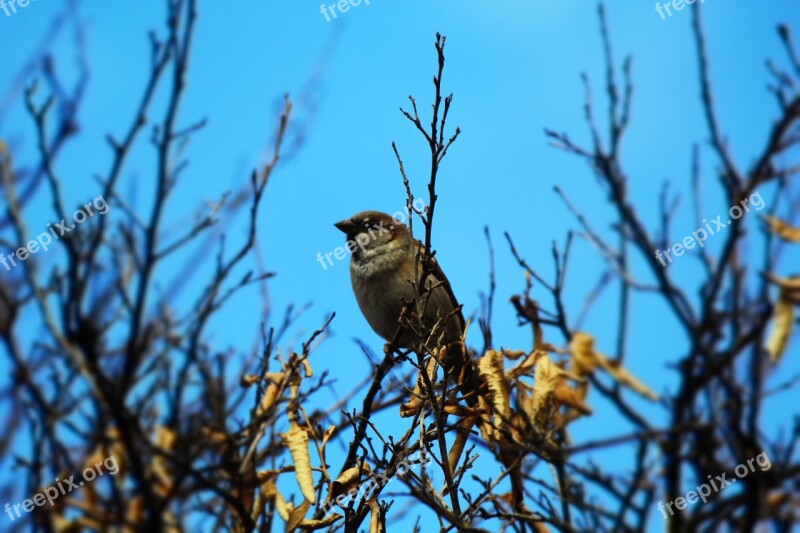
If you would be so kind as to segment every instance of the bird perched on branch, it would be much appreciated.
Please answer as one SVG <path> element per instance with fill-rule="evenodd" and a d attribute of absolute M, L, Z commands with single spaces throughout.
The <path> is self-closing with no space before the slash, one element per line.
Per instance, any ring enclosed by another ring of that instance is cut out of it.
<path fill-rule="evenodd" d="M 465 323 L 462 313 L 448 280 L 435 258 L 432 258 L 425 286 L 417 302 L 415 286 L 420 280 L 426 255 L 423 244 L 414 239 L 406 226 L 387 214 L 376 211 L 363 211 L 334 225 L 347 235 L 347 247 L 352 253 L 350 268 L 352 286 L 360 309 L 374 331 L 383 338 L 398 347 L 415 349 L 429 340 L 434 341 L 430 347 L 458 342 L 463 335 Z M 411 304 L 408 323 L 399 330 L 401 312 L 405 304 Z M 423 318 L 421 328 L 419 317 Z"/>

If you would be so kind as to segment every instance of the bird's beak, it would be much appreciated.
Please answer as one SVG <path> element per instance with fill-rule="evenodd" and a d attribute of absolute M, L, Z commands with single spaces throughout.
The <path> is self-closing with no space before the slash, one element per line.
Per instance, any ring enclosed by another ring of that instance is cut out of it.
<path fill-rule="evenodd" d="M 335 227 L 344 233 L 348 235 L 355 235 L 357 227 L 355 223 L 350 219 L 345 219 L 334 224 Z"/>

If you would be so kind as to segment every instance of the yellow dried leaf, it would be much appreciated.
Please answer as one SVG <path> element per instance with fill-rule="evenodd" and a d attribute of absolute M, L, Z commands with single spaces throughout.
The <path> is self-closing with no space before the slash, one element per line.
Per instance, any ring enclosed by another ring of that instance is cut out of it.
<path fill-rule="evenodd" d="M 324 432 L 320 447 L 323 452 L 327 443 L 333 435 L 336 429 L 336 425 L 330 425 L 328 429 Z"/>
<path fill-rule="evenodd" d="M 785 292 L 782 288 L 780 297 L 774 308 L 772 317 L 773 323 L 772 330 L 766 346 L 772 362 L 775 364 L 779 363 L 787 347 L 793 330 L 795 319 L 795 307 L 786 297 Z"/>
<path fill-rule="evenodd" d="M 777 285 L 782 289 L 781 293 L 781 297 L 797 305 L 800 305 L 800 276 L 791 276 L 787 278 L 781 278 L 770 273 L 766 273 L 765 276 L 770 282 Z"/>
<path fill-rule="evenodd" d="M 572 361 L 573 369 L 577 375 L 584 376 L 592 373 L 596 370 L 598 363 L 594 348 L 594 340 L 592 336 L 585 333 L 579 332 L 574 335 L 571 343 L 572 353 L 573 354 Z"/>
<path fill-rule="evenodd" d="M 257 472 L 257 476 L 260 482 L 264 483 L 275 480 L 281 472 L 280 470 L 272 469 L 268 469 L 266 470 L 262 470 Z"/>
<path fill-rule="evenodd" d="M 313 377 L 313 370 L 308 359 L 309 358 L 306 358 L 302 359 L 302 364 L 304 368 L 306 378 L 310 378 Z"/>
<path fill-rule="evenodd" d="M 286 501 L 282 494 L 278 491 L 276 491 L 275 496 L 275 508 L 279 515 L 284 521 L 288 522 L 290 514 L 294 507 L 292 503 Z"/>
<path fill-rule="evenodd" d="M 609 359 L 600 354 L 595 354 L 600 365 L 616 380 L 620 383 L 629 387 L 641 395 L 654 401 L 659 400 L 659 395 L 647 387 L 617 362 Z"/>
<path fill-rule="evenodd" d="M 422 374 L 420 370 L 416 384 L 411 394 L 411 398 L 406 402 L 401 404 L 400 411 L 401 417 L 407 417 L 414 416 L 417 412 L 421 404 L 423 381 Z M 428 361 L 426 367 L 426 371 L 432 384 L 436 384 L 436 375 L 438 371 L 438 364 L 435 357 L 431 357 Z"/>
<path fill-rule="evenodd" d="M 471 430 L 478 416 L 471 416 L 460 419 L 456 426 L 456 437 L 450 450 L 448 460 L 450 466 L 451 472 L 455 472 L 464 448 L 469 438 Z"/>
<path fill-rule="evenodd" d="M 540 350 L 534 350 L 521 362 L 514 367 L 509 373 L 510 376 L 517 377 L 523 375 L 531 375 L 533 369 L 540 358 L 548 352 Z"/>
<path fill-rule="evenodd" d="M 766 221 L 770 231 L 775 234 L 786 240 L 796 242 L 800 242 L 800 228 L 796 228 L 785 222 L 772 216 L 762 215 L 762 218 Z"/>
<path fill-rule="evenodd" d="M 478 406 L 481 417 L 482 423 L 479 425 L 482 437 L 488 443 L 494 443 L 500 435 L 495 435 L 495 431 L 491 419 L 490 410 L 486 401 L 483 395 L 478 395 Z"/>
<path fill-rule="evenodd" d="M 286 525 L 286 531 L 292 531 L 296 529 L 303 520 L 309 509 L 311 504 L 308 500 L 304 500 L 298 507 L 292 510 L 289 514 L 289 518 Z"/>
<path fill-rule="evenodd" d="M 544 406 L 548 404 L 550 399 L 558 386 L 564 381 L 564 377 L 567 373 L 562 369 L 553 363 L 548 355 L 544 355 L 539 361 L 536 367 L 536 371 L 533 397 L 528 414 L 532 420 L 537 420 L 543 413 Z"/>
<path fill-rule="evenodd" d="M 280 393 L 280 387 L 274 383 L 270 383 L 263 395 L 256 413 L 257 417 L 259 417 L 267 413 L 273 408 Z"/>
<path fill-rule="evenodd" d="M 248 375 L 243 375 L 240 379 L 240 387 L 247 388 L 255 384 L 260 380 L 260 376 L 251 374 L 246 374 Z"/>
<path fill-rule="evenodd" d="M 344 471 L 332 482 L 330 492 L 327 499 L 332 500 L 338 496 L 347 493 L 349 490 L 358 486 L 364 472 L 368 472 L 372 470 L 366 462 L 361 466 L 354 466 L 349 468 Z"/>
<path fill-rule="evenodd" d="M 406 402 L 400 405 L 400 417 L 405 418 L 410 417 L 415 415 L 421 403 L 421 400 L 419 396 L 413 396 Z"/>
<path fill-rule="evenodd" d="M 303 528 L 301 529 L 317 530 L 329 527 L 339 519 L 343 518 L 343 515 L 337 513 L 333 513 L 321 519 L 306 519 L 302 520 L 298 527 Z"/>
<path fill-rule="evenodd" d="M 562 384 L 556 387 L 554 394 L 555 399 L 562 404 L 572 408 L 585 415 L 589 415 L 592 414 L 592 410 L 583 400 L 579 391 L 575 389 Z"/>
<path fill-rule="evenodd" d="M 309 448 L 309 439 L 307 431 L 298 425 L 293 423 L 288 433 L 281 434 L 285 444 L 288 447 L 294 463 L 296 479 L 303 495 L 313 505 L 316 501 L 313 478 L 310 461 Z"/>
<path fill-rule="evenodd" d="M 461 417 L 470 416 L 476 414 L 476 409 L 472 407 L 466 406 L 449 401 L 444 405 L 443 411 L 448 414 L 455 415 Z"/>
<path fill-rule="evenodd" d="M 380 515 L 380 507 L 376 499 L 371 499 L 368 503 L 369 508 L 371 513 L 370 526 L 370 533 L 385 533 L 385 532 L 381 524 Z"/>
<path fill-rule="evenodd" d="M 478 360 L 478 370 L 481 377 L 486 382 L 489 389 L 489 399 L 495 412 L 500 416 L 494 416 L 494 422 L 497 429 L 500 430 L 510 415 L 509 388 L 504 372 L 504 361 L 502 353 L 492 350 L 488 350 L 485 355 Z"/>
<path fill-rule="evenodd" d="M 511 350 L 503 349 L 502 352 L 504 356 L 511 360 L 516 360 L 524 356 L 529 355 L 525 351 L 521 350 Z"/>

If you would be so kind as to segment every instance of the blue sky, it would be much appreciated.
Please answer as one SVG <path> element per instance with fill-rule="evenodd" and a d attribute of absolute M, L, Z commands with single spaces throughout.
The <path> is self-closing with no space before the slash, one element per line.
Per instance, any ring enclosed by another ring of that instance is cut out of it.
<path fill-rule="evenodd" d="M 272 175 L 260 221 L 260 249 L 268 269 L 279 274 L 268 286 L 276 321 L 288 304 L 314 302 L 289 338 L 302 340 L 336 310 L 331 337 L 311 358 L 316 370 L 330 370 L 342 392 L 369 371 L 352 338 L 362 338 L 378 353 L 383 345 L 361 316 L 351 292 L 346 260 L 324 270 L 315 258 L 344 243 L 332 223 L 367 208 L 393 212 L 403 208 L 406 197 L 390 144 L 396 141 L 416 194 L 425 195 L 428 154 L 423 138 L 398 110 L 414 94 L 425 123 L 432 97 L 436 31 L 447 36 L 444 90 L 455 95 L 448 123 L 464 130 L 442 165 L 433 244 L 467 315 L 479 309 L 479 292 L 487 290 L 489 261 L 482 228 L 490 227 L 496 252 L 497 291 L 493 338 L 500 347 L 529 348 L 529 329 L 518 327 L 508 298 L 523 289 L 523 277 L 501 235 L 508 230 L 521 253 L 542 276 L 552 280 L 551 244 L 578 226 L 552 189 L 557 184 L 606 236 L 614 216 L 586 163 L 547 144 L 544 128 L 567 132 L 574 141 L 588 146 L 590 138 L 583 115 L 582 71 L 590 77 L 599 125 L 606 132 L 603 56 L 595 3 L 574 0 L 394 2 L 371 0 L 327 22 L 317 2 L 240 0 L 233 2 L 202 2 L 181 125 L 208 118 L 208 126 L 194 136 L 187 153 L 191 162 L 173 196 L 166 226 L 180 228 L 198 206 L 244 184 L 252 167 L 266 161 L 284 93 L 289 93 L 308 124 L 302 148 Z M 662 20 L 651 2 L 613 1 L 606 5 L 616 63 L 632 54 L 635 91 L 631 125 L 622 152 L 634 203 L 650 229 L 658 224 L 658 196 L 663 180 L 671 180 L 674 191 L 688 191 L 692 144 L 701 142 L 705 201 L 702 215 L 710 219 L 728 209 L 720 198 L 700 102 L 697 65 L 688 9 Z M 92 75 L 80 116 L 81 133 L 58 162 L 70 203 L 85 203 L 100 192 L 92 176 L 106 172 L 112 158 L 104 136 L 122 135 L 133 115 L 149 67 L 147 30 L 163 28 L 164 2 L 105 2 L 85 0 L 76 15 L 87 23 L 87 58 Z M 767 85 L 766 58 L 785 63 L 775 25 L 799 21 L 792 2 L 706 0 L 704 12 L 717 109 L 737 163 L 747 169 L 762 148 L 777 108 Z M 628 367 L 657 392 L 674 390 L 677 374 L 667 366 L 682 354 L 687 341 L 658 300 L 644 296 L 633 301 Z M 9 17 L 0 12 L 0 35 L 5 43 L 0 78 L 1 97 L 46 34 L 63 1 L 39 0 Z M 252 347 L 262 316 L 257 289 L 237 295 L 212 326 L 213 342 L 247 353 Z M 573 321 L 604 268 L 586 240 L 576 240 L 565 298 Z M 0 119 L 0 138 L 7 139 L 22 166 L 35 164 L 32 123 L 18 93 Z M 149 212 L 155 166 L 154 151 L 143 138 L 126 168 L 121 189 L 130 193 L 131 202 Z M 582 329 L 596 336 L 601 351 L 613 352 L 616 335 L 617 290 L 612 285 L 595 304 Z M 572 425 L 574 442 L 625 434 L 631 429 L 592 394 L 596 415 Z M 74 46 L 68 27 L 49 45 L 60 73 L 75 81 Z M 686 287 L 697 286 L 700 262 L 688 254 L 670 267 Z M 701 225 L 685 196 L 672 235 L 685 236 Z M 31 205 L 31 227 L 52 221 L 43 195 Z M 626 469 L 623 447 L 594 456 Z M 778 429 L 788 422 L 786 410 L 764 410 L 770 425 Z M 232 244 L 243 237 L 244 216 L 225 230 Z M 668 420 L 664 409 L 633 399 L 655 420 Z M 177 260 L 159 273 L 166 284 L 184 263 Z M 200 283 L 188 285 L 177 305 L 192 302 Z M 797 357 L 787 357 L 783 377 L 798 373 Z M 551 308 L 549 295 L 537 285 L 533 296 Z M 204 253 L 207 274 L 217 249 Z M 469 338 L 476 347 L 482 344 L 477 326 Z M 8 475 L 8 461 L 1 461 L 0 475 Z M 723 239 L 711 240 L 708 247 L 716 251 Z M 547 340 L 563 342 L 553 331 Z"/>

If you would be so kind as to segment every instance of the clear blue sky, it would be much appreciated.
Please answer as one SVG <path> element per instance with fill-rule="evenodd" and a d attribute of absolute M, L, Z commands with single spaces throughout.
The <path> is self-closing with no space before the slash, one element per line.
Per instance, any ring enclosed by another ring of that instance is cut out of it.
<path fill-rule="evenodd" d="M 346 260 L 324 270 L 315 257 L 344 243 L 333 223 L 363 209 L 402 210 L 406 198 L 390 142 L 397 141 L 416 194 L 426 195 L 427 148 L 418 132 L 397 110 L 414 94 L 424 118 L 429 116 L 435 60 L 434 33 L 447 35 L 444 88 L 455 95 L 448 124 L 463 129 L 440 173 L 433 245 L 468 315 L 479 309 L 478 293 L 488 288 L 488 257 L 482 227 L 491 228 L 496 252 L 497 290 L 493 337 L 499 346 L 524 349 L 530 346 L 529 329 L 518 327 L 508 298 L 523 288 L 523 278 L 501 234 L 508 230 L 528 262 L 547 279 L 552 279 L 551 243 L 578 225 L 552 190 L 556 184 L 608 235 L 613 216 L 588 167 L 577 158 L 549 146 L 543 128 L 567 132 L 575 142 L 590 144 L 582 107 L 585 96 L 579 73 L 589 75 L 601 127 L 605 130 L 604 68 L 596 4 L 577 0 L 395 2 L 371 0 L 327 22 L 317 2 L 248 0 L 207 2 L 202 1 L 181 125 L 208 118 L 208 126 L 195 135 L 187 153 L 192 162 L 175 191 L 166 226 L 179 227 L 197 207 L 244 183 L 253 167 L 266 160 L 284 92 L 297 103 L 298 117 L 310 118 L 304 144 L 291 160 L 279 166 L 268 187 L 260 225 L 260 248 L 268 269 L 279 274 L 268 286 L 276 322 L 288 304 L 314 303 L 289 337 L 301 341 L 334 310 L 333 337 L 311 357 L 316 371 L 330 370 L 342 392 L 370 371 L 352 340 L 358 336 L 380 353 L 382 342 L 361 317 L 351 290 Z M 688 9 L 662 20 L 651 2 L 611 1 L 607 8 L 616 62 L 633 54 L 634 105 L 623 156 L 634 202 L 651 229 L 658 224 L 658 194 L 665 178 L 679 191 L 688 191 L 692 144 L 708 141 L 700 104 L 697 65 Z M 87 55 L 92 75 L 80 116 L 81 136 L 71 144 L 58 164 L 70 203 L 85 203 L 100 192 L 92 176 L 107 172 L 111 156 L 104 135 L 121 135 L 132 118 L 149 66 L 147 30 L 163 30 L 164 2 L 106 2 L 86 0 L 75 14 L 87 23 Z M 712 76 L 721 122 L 738 164 L 747 168 L 761 150 L 777 107 L 767 90 L 766 58 L 784 61 L 775 27 L 799 22 L 797 3 L 707 0 L 704 7 Z M 677 374 L 667 366 L 682 354 L 687 342 L 659 301 L 634 299 L 628 364 L 632 372 L 658 392 L 674 391 Z M 4 42 L 0 86 L 2 98 L 65 4 L 56 0 L 39 0 L 9 17 L 0 10 L 0 36 Z M 211 328 L 214 343 L 249 353 L 262 319 L 256 288 L 233 299 Z M 8 141 L 23 166 L 36 164 L 33 128 L 18 92 L 0 117 L 0 137 Z M 589 244 L 576 241 L 566 295 L 572 319 L 604 268 Z M 146 213 L 154 182 L 153 149 L 142 141 L 125 171 L 122 188 Z M 615 350 L 617 291 L 612 288 L 598 300 L 584 325 L 607 354 Z M 572 425 L 575 443 L 626 433 L 631 429 L 592 394 L 596 415 Z M 707 195 L 702 215 L 710 219 L 728 208 L 719 199 L 713 154 L 703 148 L 703 179 Z M 75 80 L 73 34 L 68 26 L 49 47 L 66 78 Z M 685 196 L 672 234 L 682 237 L 701 225 Z M 688 288 L 696 285 L 700 264 L 695 257 L 684 257 L 672 267 Z M 30 212 L 32 228 L 52 221 L 43 196 Z M 626 447 L 593 456 L 625 470 Z M 764 409 L 772 428 L 787 427 L 789 411 Z M 796 343 L 781 370 L 783 378 L 799 371 Z M 243 216 L 226 231 L 232 244 L 243 237 Z M 641 402 L 653 420 L 667 420 L 668 412 Z M 165 285 L 184 263 L 166 265 L 160 278 Z M 202 285 L 194 282 L 176 305 L 188 304 Z M 550 296 L 537 285 L 533 296 L 551 308 Z M 308 93 L 310 107 L 298 101 L 313 76 L 319 76 Z M 469 338 L 476 347 L 482 344 L 477 326 Z M 2 459 L 0 475 L 10 475 L 9 460 Z M 214 247 L 203 257 L 213 266 Z M 554 331 L 548 340 L 562 343 Z"/>

